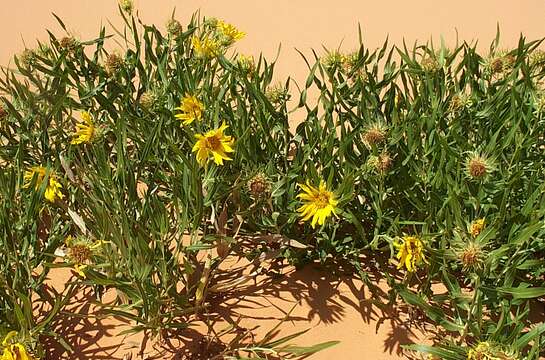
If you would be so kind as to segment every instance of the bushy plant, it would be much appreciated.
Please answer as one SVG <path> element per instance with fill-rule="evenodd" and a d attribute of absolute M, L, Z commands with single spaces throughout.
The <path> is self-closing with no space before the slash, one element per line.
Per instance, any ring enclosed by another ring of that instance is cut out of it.
<path fill-rule="evenodd" d="M 391 286 L 390 301 L 400 298 L 418 308 L 449 335 L 450 342 L 433 347 L 412 347 L 442 358 L 538 358 L 544 346 L 543 325 L 529 328 L 529 304 L 545 296 L 543 167 L 544 133 L 542 81 L 545 69 L 538 42 L 520 41 L 517 49 L 499 50 L 499 36 L 484 57 L 474 44 L 463 43 L 452 48 L 419 45 L 412 48 L 389 46 L 370 51 L 362 44 L 351 54 L 332 51 L 308 61 L 309 75 L 293 107 L 293 82 L 274 85 L 274 62 L 240 55 L 230 48 L 244 33 L 219 19 L 194 17 L 186 28 L 174 19 L 168 21 L 166 34 L 138 20 L 128 2 L 119 8 L 126 26 L 116 34 L 121 46 L 114 50 L 104 28 L 97 39 L 82 42 L 68 33 L 60 39 L 50 32 L 50 41 L 20 54 L 0 82 L 0 175 L 1 243 L 5 251 L 0 255 L 1 331 L 4 352 L 18 345 L 40 357 L 36 342 L 40 335 L 57 336 L 46 326 L 73 291 L 70 283 L 66 295 L 53 298 L 43 290 L 50 267 L 72 267 L 74 284 L 92 286 L 98 299 L 108 290 L 116 290 L 116 300 L 102 305 L 105 312 L 133 320 L 134 330 L 162 334 L 167 330 L 185 328 L 200 313 L 209 311 L 206 299 L 224 260 L 231 254 L 255 258 L 262 252 L 285 258 L 296 264 L 316 260 L 350 265 L 365 281 L 368 269 L 381 270 Z M 231 349 L 229 356 L 246 352 L 258 356 L 281 343 L 268 340 Z M 308 348 L 276 347 L 292 357 L 314 352 L 334 343 Z M 47 303 L 53 311 L 37 321 L 31 303 Z M 292 107 L 305 113 L 302 122 L 289 124 Z M 437 282 L 445 285 L 443 294 L 431 290 Z M 361 263 L 361 255 L 374 259 L 372 264 Z"/>

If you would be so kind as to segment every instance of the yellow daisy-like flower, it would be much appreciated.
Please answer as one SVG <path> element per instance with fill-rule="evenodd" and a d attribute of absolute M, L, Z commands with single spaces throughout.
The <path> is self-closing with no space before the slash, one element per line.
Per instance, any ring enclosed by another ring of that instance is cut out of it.
<path fill-rule="evenodd" d="M 195 136 L 197 140 L 192 150 L 192 151 L 197 153 L 196 155 L 198 163 L 204 167 L 212 155 L 214 162 L 218 165 L 223 165 L 223 160 L 232 160 L 228 155 L 228 153 L 233 153 L 234 140 L 232 136 L 225 135 L 224 132 L 228 127 L 224 122 L 220 128 L 212 130 L 204 134 L 196 134 Z"/>
<path fill-rule="evenodd" d="M 10 331 L 2 341 L 2 347 L 4 347 L 0 360 L 34 360 L 34 357 L 29 354 L 28 353 L 24 345 L 18 342 L 14 343 L 11 343 L 11 339 L 17 335 L 17 331 Z"/>
<path fill-rule="evenodd" d="M 476 237 L 481 233 L 485 226 L 485 220 L 484 218 L 480 218 L 473 221 L 470 226 L 470 232 L 473 237 Z"/>
<path fill-rule="evenodd" d="M 91 114 L 85 111 L 80 114 L 83 121 L 76 125 L 76 130 L 73 134 L 73 138 L 70 144 L 76 145 L 84 143 L 91 143 L 94 138 L 96 133 L 96 129 Z"/>
<path fill-rule="evenodd" d="M 223 21 L 218 21 L 217 26 L 218 28 L 229 44 L 241 39 L 245 36 L 244 32 L 238 30 L 234 25 L 227 23 Z"/>
<path fill-rule="evenodd" d="M 314 187 L 307 182 L 307 184 L 297 184 L 303 192 L 296 196 L 305 203 L 297 210 L 302 218 L 303 221 L 307 221 L 311 219 L 311 225 L 314 229 L 316 224 L 323 225 L 326 218 L 332 214 L 336 216 L 336 207 L 338 203 L 335 194 L 327 189 L 325 182 L 321 179 L 319 187 Z"/>
<path fill-rule="evenodd" d="M 174 116 L 178 119 L 181 120 L 183 125 L 188 125 L 196 120 L 201 121 L 204 108 L 202 103 L 194 96 L 187 94 L 182 98 L 180 106 L 174 109 L 182 112 Z"/>
<path fill-rule="evenodd" d="M 422 262 L 426 262 L 424 255 L 424 250 L 422 241 L 418 237 L 414 236 L 403 236 L 402 241 L 398 241 L 394 242 L 394 246 L 398 251 L 396 256 L 399 261 L 397 268 L 399 269 L 405 266 L 408 272 L 414 272 L 417 268 Z"/>
<path fill-rule="evenodd" d="M 210 58 L 215 56 L 219 54 L 221 49 L 221 45 L 218 41 L 207 36 L 202 39 L 196 36 L 192 36 L 192 46 L 195 53 L 198 57 L 206 58 Z"/>
<path fill-rule="evenodd" d="M 54 172 L 50 172 L 47 186 L 45 190 L 44 196 L 46 200 L 53 203 L 57 198 L 61 200 L 64 196 L 61 191 L 62 186 L 57 180 L 56 176 Z M 41 187 L 45 177 L 46 173 L 46 168 L 41 166 L 35 166 L 26 171 L 24 175 L 24 182 L 23 188 L 29 188 L 32 184 L 32 180 L 36 175 L 36 183 L 35 188 L 37 191 Z"/>

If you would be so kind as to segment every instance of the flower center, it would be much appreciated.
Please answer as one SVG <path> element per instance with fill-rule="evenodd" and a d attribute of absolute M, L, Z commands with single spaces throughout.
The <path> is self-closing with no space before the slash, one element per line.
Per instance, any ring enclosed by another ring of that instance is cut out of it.
<path fill-rule="evenodd" d="M 213 151 L 219 151 L 221 148 L 221 139 L 216 135 L 212 136 L 207 138 L 207 147 Z"/>
<path fill-rule="evenodd" d="M 316 196 L 315 200 L 315 204 L 318 208 L 322 209 L 328 206 L 329 205 L 330 195 L 326 193 L 320 193 Z"/>

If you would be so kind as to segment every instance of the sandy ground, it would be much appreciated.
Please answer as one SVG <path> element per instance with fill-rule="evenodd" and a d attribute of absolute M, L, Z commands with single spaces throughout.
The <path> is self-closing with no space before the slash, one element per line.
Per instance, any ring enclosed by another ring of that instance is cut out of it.
<path fill-rule="evenodd" d="M 222 347 L 218 341 L 209 345 L 205 337 L 207 324 L 217 332 L 236 322 L 240 331 L 250 330 L 258 340 L 284 319 L 277 338 L 308 329 L 307 333 L 290 342 L 300 346 L 308 346 L 334 340 L 342 341 L 337 345 L 314 355 L 311 359 L 324 360 L 340 356 L 346 360 L 369 358 L 376 359 L 405 359 L 401 345 L 427 341 L 422 329 L 404 315 L 400 315 L 393 307 L 378 307 L 372 303 L 378 298 L 378 294 L 372 293 L 357 279 L 333 276 L 314 264 L 297 271 L 291 267 L 282 268 L 277 276 L 259 276 L 248 284 L 208 297 L 210 312 L 199 320 L 195 321 L 190 329 L 174 334 L 167 334 L 162 341 L 146 339 L 143 359 L 207 359 L 207 355 L 202 355 L 203 349 Z M 62 347 L 52 341 L 47 344 L 49 355 L 46 359 L 142 359 L 141 350 L 142 334 L 127 336 L 118 334 L 126 328 L 128 323 L 111 317 L 102 318 L 94 305 L 91 289 L 83 289 L 70 303 L 68 309 L 55 324 L 55 328 L 75 350 L 70 356 Z M 70 278 L 70 271 L 66 269 L 54 269 L 50 275 L 50 284 L 60 290 Z M 245 272 L 246 266 L 237 262 L 226 268 L 235 274 Z M 386 289 L 385 283 L 377 279 L 381 289 Z M 226 336 L 219 340 L 227 341 L 233 336 Z"/>

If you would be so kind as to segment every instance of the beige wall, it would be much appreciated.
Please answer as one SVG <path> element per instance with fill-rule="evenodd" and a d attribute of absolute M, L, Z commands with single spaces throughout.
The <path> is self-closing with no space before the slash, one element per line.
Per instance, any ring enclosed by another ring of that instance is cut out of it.
<path fill-rule="evenodd" d="M 544 36 L 545 0 L 460 0 L 450 1 L 428 0 L 340 0 L 334 1 L 310 0 L 136 0 L 143 21 L 163 25 L 175 6 L 178 18 L 185 20 L 192 13 L 200 8 L 203 15 L 220 17 L 235 24 L 248 34 L 237 47 L 244 53 L 257 54 L 261 51 L 269 57 L 275 56 L 278 45 L 282 42 L 282 51 L 277 74 L 282 78 L 290 74 L 299 79 L 305 72 L 305 65 L 293 48 L 307 50 L 311 47 L 320 49 L 322 44 L 329 47 L 336 47 L 342 40 L 344 49 L 352 49 L 356 46 L 358 21 L 363 27 L 366 45 L 376 47 L 389 35 L 390 39 L 399 44 L 404 37 L 410 44 L 417 39 L 426 40 L 433 36 L 436 42 L 442 34 L 449 44 L 454 41 L 457 28 L 460 39 L 469 40 L 478 38 L 486 47 L 495 35 L 497 22 L 501 26 L 504 46 L 515 45 L 521 31 L 531 40 Z M 50 12 L 54 12 L 64 19 L 69 29 L 82 38 L 87 38 L 97 34 L 100 23 L 107 24 L 108 19 L 118 24 L 116 0 L 0 0 L 1 6 L 0 36 L 1 40 L 0 64 L 6 65 L 13 54 L 24 48 L 23 41 L 31 48 L 35 38 L 46 38 L 45 27 L 60 32 Z"/>

